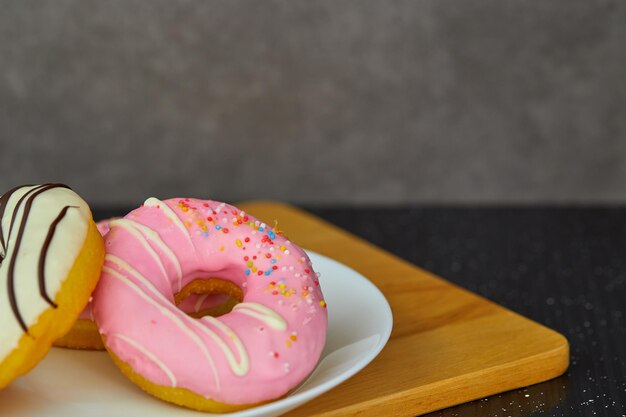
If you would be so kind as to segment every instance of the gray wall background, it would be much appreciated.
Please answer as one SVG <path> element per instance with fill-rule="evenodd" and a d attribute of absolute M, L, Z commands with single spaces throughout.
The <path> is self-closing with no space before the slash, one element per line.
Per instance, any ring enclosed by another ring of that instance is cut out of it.
<path fill-rule="evenodd" d="M 68 0 L 49 2 L 1 1 L 0 17 L 0 190 L 22 182 L 64 181 L 97 205 L 138 204 L 147 196 L 196 196 L 233 201 L 254 198 L 281 199 L 298 203 L 545 202 L 626 202 L 626 2 L 569 0 L 271 1 L 207 1 L 203 0 L 105 1 Z"/>

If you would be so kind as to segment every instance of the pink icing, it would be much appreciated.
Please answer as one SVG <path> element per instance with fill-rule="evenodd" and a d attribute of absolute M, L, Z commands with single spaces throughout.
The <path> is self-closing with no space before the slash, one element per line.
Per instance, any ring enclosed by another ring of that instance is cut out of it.
<path fill-rule="evenodd" d="M 317 277 L 305 252 L 270 227 L 232 206 L 217 202 L 192 199 L 171 199 L 164 202 L 149 198 L 144 205 L 130 213 L 120 222 L 111 222 L 111 231 L 105 236 L 106 260 L 93 300 L 93 315 L 109 348 L 135 371 L 154 383 L 188 389 L 205 397 L 232 404 L 254 403 L 280 397 L 296 386 L 314 369 L 325 343 L 327 324 L 327 313 Z M 217 318 L 192 319 L 173 304 L 174 294 L 192 280 L 208 276 L 226 279 L 240 286 L 244 292 L 243 301 L 230 312 Z"/>

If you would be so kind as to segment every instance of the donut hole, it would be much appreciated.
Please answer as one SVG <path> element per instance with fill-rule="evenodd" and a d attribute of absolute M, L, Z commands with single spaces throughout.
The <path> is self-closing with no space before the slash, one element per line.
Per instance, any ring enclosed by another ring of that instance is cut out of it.
<path fill-rule="evenodd" d="M 209 315 L 215 317 L 223 315 L 231 311 L 234 306 L 243 300 L 243 293 L 242 289 L 233 283 L 219 278 L 197 278 L 185 285 L 179 292 L 174 295 L 175 304 L 184 312 L 191 317 L 198 318 Z"/>

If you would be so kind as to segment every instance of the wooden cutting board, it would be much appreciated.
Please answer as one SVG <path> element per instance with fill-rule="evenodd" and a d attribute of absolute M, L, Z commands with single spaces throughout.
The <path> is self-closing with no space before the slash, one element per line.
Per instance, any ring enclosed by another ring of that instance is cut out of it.
<path fill-rule="evenodd" d="M 327 416 L 364 415 L 407 416 L 422 414 L 483 397 L 548 380 L 564 373 L 569 364 L 569 344 L 562 335 L 466 290 L 462 289 L 306 212 L 283 204 L 271 202 L 248 202 L 239 206 L 271 225 L 276 220 L 289 238 L 303 247 L 328 256 L 351 267 L 370 279 L 385 295 L 393 311 L 394 327 L 388 344 L 377 358 L 359 373 L 339 386 L 288 414 L 292 416 L 322 415 Z"/>

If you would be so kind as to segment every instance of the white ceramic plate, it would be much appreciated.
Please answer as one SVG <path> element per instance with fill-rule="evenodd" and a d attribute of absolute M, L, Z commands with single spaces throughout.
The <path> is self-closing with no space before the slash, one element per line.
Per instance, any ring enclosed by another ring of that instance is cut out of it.
<path fill-rule="evenodd" d="M 0 415 L 16 417 L 47 416 L 79 417 L 90 416 L 134 416 L 192 416 L 209 415 L 174 406 L 146 394 L 126 379 L 118 370 L 105 352 L 76 351 L 54 348 L 35 369 L 0 392 Z M 331 259 L 309 251 L 315 270 L 321 273 L 320 282 L 328 305 L 329 325 L 326 345 L 320 362 L 309 378 L 295 390 L 283 399 L 258 407 L 226 415 L 230 417 L 273 416 L 284 413 L 326 392 L 352 376 L 362 369 L 376 357 L 388 341 L 392 327 L 392 312 L 384 296 L 370 281 L 352 269 Z"/>

